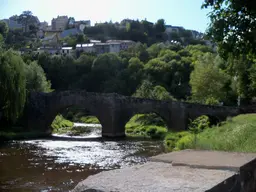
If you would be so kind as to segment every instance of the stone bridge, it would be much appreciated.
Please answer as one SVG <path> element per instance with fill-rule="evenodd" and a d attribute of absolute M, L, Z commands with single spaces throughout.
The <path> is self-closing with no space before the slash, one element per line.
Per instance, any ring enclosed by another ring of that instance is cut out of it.
<path fill-rule="evenodd" d="M 59 91 L 61 92 L 43 93 L 34 92 L 30 94 L 25 110 L 24 121 L 25 126 L 30 130 L 38 130 L 50 132 L 51 130 L 50 126 L 57 114 L 69 107 L 74 106 L 85 109 L 90 112 L 90 114 L 98 118 L 102 126 L 102 136 L 109 137 L 114 137 L 125 136 L 125 125 L 130 119 L 130 118 L 136 114 L 151 113 L 156 113 L 165 121 L 169 129 L 175 131 L 186 130 L 190 118 L 192 120 L 202 115 L 207 115 L 211 117 L 214 117 L 220 120 L 224 120 L 229 116 L 234 116 L 240 114 L 241 110 L 235 107 L 215 106 L 211 106 L 189 103 L 173 101 L 170 100 L 166 101 L 129 97 L 120 95 L 113 93 L 105 94 L 107 93 L 95 93 L 83 91 Z"/>

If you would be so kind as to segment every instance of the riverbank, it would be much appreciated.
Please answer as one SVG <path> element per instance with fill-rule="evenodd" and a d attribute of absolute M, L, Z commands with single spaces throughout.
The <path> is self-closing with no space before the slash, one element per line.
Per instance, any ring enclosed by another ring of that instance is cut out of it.
<path fill-rule="evenodd" d="M 240 115 L 232 118 L 228 118 L 226 121 L 214 126 L 206 128 L 197 134 L 195 136 L 191 131 L 173 132 L 168 131 L 162 120 L 153 114 L 145 115 L 139 114 L 141 115 L 135 115 L 126 125 L 126 134 L 129 138 L 154 139 L 161 140 L 163 141 L 167 151 L 176 151 L 186 149 L 198 149 L 245 152 L 256 152 L 256 144 L 255 140 L 256 136 L 256 115 L 252 114 Z M 72 127 L 75 125 L 71 121 L 67 120 L 61 116 L 57 116 L 53 123 L 52 122 L 53 133 L 61 134 L 66 133 L 72 136 L 90 133 L 95 128 L 90 126 L 86 127 Z M 27 139 L 40 138 L 49 136 L 49 133 L 31 132 L 14 132 L 10 131 L 8 132 L 0 132 L 0 141 Z M 89 116 L 91 117 L 83 117 L 88 122 L 95 122 L 95 117 Z"/>
<path fill-rule="evenodd" d="M 245 115 L 239 115 L 235 117 L 226 119 L 228 120 L 222 122 L 218 125 L 207 128 L 201 132 L 196 135 L 196 143 L 195 141 L 195 137 L 193 134 L 186 132 L 176 141 L 173 147 L 174 150 L 180 150 L 192 148 L 198 149 L 209 150 L 227 151 L 244 152 L 256 152 L 256 114 L 247 114 Z M 168 142 L 168 134 L 167 136 L 164 142 Z"/>
<path fill-rule="evenodd" d="M 127 137 L 137 137 L 142 138 L 162 140 L 168 152 L 169 151 L 176 151 L 186 149 L 194 149 L 215 150 L 226 151 L 249 152 L 256 152 L 256 142 L 254 142 L 256 137 L 256 114 L 251 114 L 241 115 L 231 118 L 214 126 L 208 126 L 209 123 L 207 119 L 200 119 L 196 121 L 195 125 L 198 126 L 205 127 L 196 134 L 196 135 L 191 131 L 172 132 L 168 131 L 165 125 L 163 120 L 154 114 L 138 114 L 131 118 L 131 119 L 126 125 L 125 129 Z M 86 133 L 90 132 L 92 130 L 88 127 L 89 128 L 64 128 L 59 125 L 59 128 L 54 130 L 60 133 L 62 130 L 62 133 L 69 131 L 74 135 Z M 61 117 L 60 119 L 64 122 L 59 122 L 60 125 L 70 125 L 73 123 Z M 87 117 L 80 117 L 87 120 L 87 122 L 94 122 L 97 118 L 91 116 Z"/>
<path fill-rule="evenodd" d="M 37 139 L 47 137 L 51 134 L 48 133 L 36 132 L 0 132 L 0 143 L 1 143 L 12 140 L 18 140 L 33 139 Z"/>

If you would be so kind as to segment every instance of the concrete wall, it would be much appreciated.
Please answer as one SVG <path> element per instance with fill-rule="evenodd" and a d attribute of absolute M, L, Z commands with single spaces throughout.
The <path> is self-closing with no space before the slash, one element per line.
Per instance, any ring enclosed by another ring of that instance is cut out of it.
<path fill-rule="evenodd" d="M 236 174 L 224 181 L 220 183 L 211 189 L 206 191 L 209 192 L 220 192 L 224 191 L 235 192 L 256 192 L 256 157 L 255 159 L 241 167 L 240 168 L 239 173 Z"/>

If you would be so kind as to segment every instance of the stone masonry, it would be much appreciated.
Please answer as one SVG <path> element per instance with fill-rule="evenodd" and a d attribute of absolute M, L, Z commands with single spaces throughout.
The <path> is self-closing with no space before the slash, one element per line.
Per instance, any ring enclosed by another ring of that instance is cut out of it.
<path fill-rule="evenodd" d="M 69 107 L 74 106 L 85 109 L 90 112 L 90 114 L 98 118 L 102 126 L 102 136 L 111 137 L 120 137 L 125 136 L 125 125 L 130 119 L 130 118 L 136 114 L 147 113 L 155 113 L 162 117 L 170 130 L 178 131 L 187 129 L 188 122 L 202 115 L 207 115 L 224 121 L 229 116 L 234 116 L 242 113 L 240 109 L 235 107 L 215 106 L 210 106 L 190 103 L 180 102 L 170 100 L 166 101 L 129 97 L 112 93 L 97 93 L 82 91 L 61 91 L 59 92 L 43 93 L 35 92 L 31 93 L 28 99 L 23 119 L 24 125 L 29 130 L 35 129 L 46 132 L 51 132 L 50 126 L 57 114 Z"/>

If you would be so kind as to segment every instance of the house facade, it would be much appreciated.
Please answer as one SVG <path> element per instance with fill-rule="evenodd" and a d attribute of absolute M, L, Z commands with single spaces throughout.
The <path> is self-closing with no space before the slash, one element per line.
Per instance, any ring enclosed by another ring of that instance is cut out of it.
<path fill-rule="evenodd" d="M 171 33 L 180 33 L 180 31 L 185 30 L 183 27 L 168 25 L 164 26 L 166 27 L 165 33 L 168 33 L 166 34 Z"/>
<path fill-rule="evenodd" d="M 75 50 L 72 49 L 72 47 L 62 47 L 61 50 L 60 54 L 61 53 L 63 55 L 74 55 L 75 54 Z"/>
<path fill-rule="evenodd" d="M 40 22 L 39 27 L 40 30 L 47 30 L 48 24 L 45 20 L 44 22 Z"/>
<path fill-rule="evenodd" d="M 49 36 L 44 37 L 42 40 L 42 42 L 43 46 L 47 46 L 55 48 L 57 48 L 61 47 L 60 42 L 60 38 L 59 40 L 58 34 L 55 33 Z"/>
<path fill-rule="evenodd" d="M 93 43 L 89 43 L 85 44 L 77 44 L 76 46 L 76 50 L 79 51 L 88 53 L 92 53 L 96 52 L 95 48 Z"/>
<path fill-rule="evenodd" d="M 61 52 L 61 49 L 60 48 L 48 47 L 45 46 L 43 47 L 38 48 L 37 52 L 38 54 L 43 53 L 48 53 L 53 55 L 58 54 L 62 53 Z"/>
<path fill-rule="evenodd" d="M 96 43 L 98 44 L 94 44 L 96 54 L 97 53 L 98 54 L 102 54 L 110 52 L 110 45 L 106 43 Z"/>
<path fill-rule="evenodd" d="M 57 18 L 53 18 L 52 20 L 51 27 L 52 25 L 52 30 L 60 30 L 62 31 L 67 27 L 68 23 L 68 16 L 58 16 Z"/>
<path fill-rule="evenodd" d="M 191 33 L 193 38 L 196 39 L 202 39 L 204 34 L 194 30 L 190 30 Z"/>
<path fill-rule="evenodd" d="M 126 50 L 135 44 L 135 42 L 130 40 L 109 40 L 105 42 L 107 43 L 111 43 L 109 44 L 114 43 L 118 43 L 120 46 L 120 50 L 118 51 Z"/>

